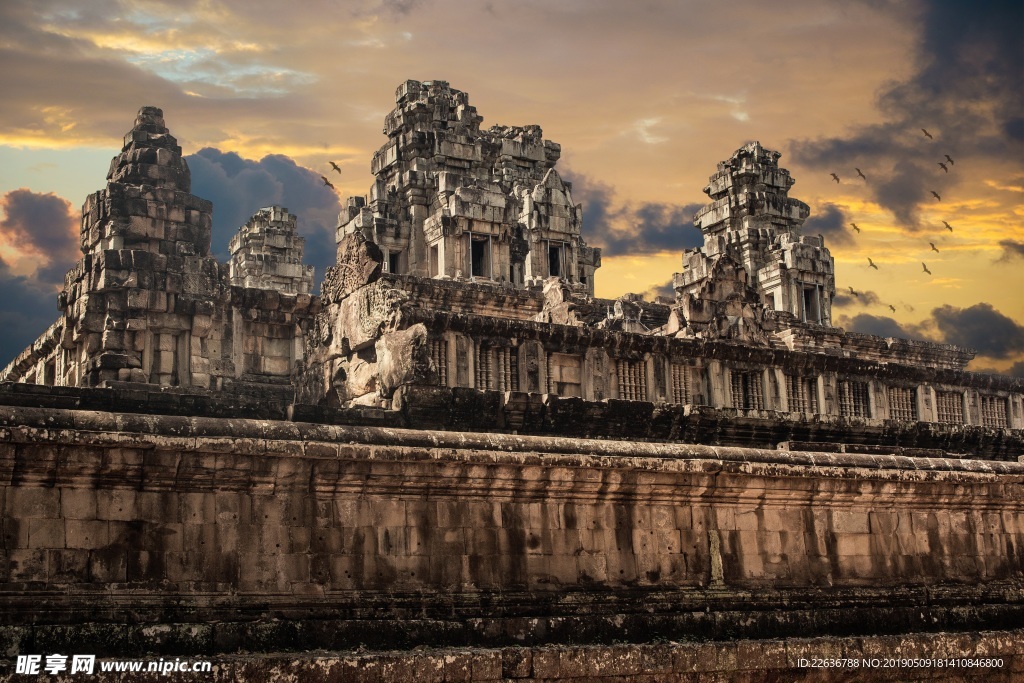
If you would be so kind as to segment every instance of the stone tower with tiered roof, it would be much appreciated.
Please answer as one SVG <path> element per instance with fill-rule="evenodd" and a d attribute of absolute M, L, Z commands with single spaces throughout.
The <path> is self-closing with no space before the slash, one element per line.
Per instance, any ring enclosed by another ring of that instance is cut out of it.
<path fill-rule="evenodd" d="M 703 191 L 713 200 L 696 213 L 694 223 L 704 235 L 704 247 L 686 251 L 683 256 L 683 272 L 676 275 L 675 286 L 679 297 L 710 297 L 709 283 L 732 275 L 739 267 L 743 272 L 739 275 L 755 294 L 755 302 L 767 308 L 791 313 L 800 321 L 825 325 L 831 325 L 831 302 L 835 292 L 833 260 L 821 236 L 801 236 L 801 226 L 809 214 L 809 206 L 787 195 L 795 182 L 787 170 L 778 166 L 779 153 L 765 148 L 757 141 L 743 146 L 728 159 L 720 163 Z"/>

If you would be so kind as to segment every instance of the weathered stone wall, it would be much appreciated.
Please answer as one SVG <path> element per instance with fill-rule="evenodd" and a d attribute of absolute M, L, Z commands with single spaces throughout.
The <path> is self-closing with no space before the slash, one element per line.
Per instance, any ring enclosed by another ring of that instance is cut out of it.
<path fill-rule="evenodd" d="M 626 641 L 665 637 L 748 637 L 1009 627 L 1024 621 L 1024 464 L 1006 463 L 546 438 L 4 407 L 0 411 L 0 474 L 4 509 L 0 604 L 4 641 L 19 650 L 93 643 L 97 627 L 105 629 L 104 646 L 117 653 L 139 649 L 196 652 L 334 647 Z"/>

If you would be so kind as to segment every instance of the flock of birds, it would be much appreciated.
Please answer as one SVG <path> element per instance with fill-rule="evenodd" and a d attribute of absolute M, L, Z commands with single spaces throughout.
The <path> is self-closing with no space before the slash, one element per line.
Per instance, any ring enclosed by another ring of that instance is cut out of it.
<path fill-rule="evenodd" d="M 936 163 L 944 172 L 948 174 L 951 166 L 955 165 L 954 159 L 948 154 L 944 154 L 945 159 Z M 924 274 L 932 275 L 932 271 L 928 267 L 926 263 L 922 261 L 921 263 Z M 879 268 L 870 257 L 867 258 L 869 267 L 879 271 Z M 867 177 L 860 169 L 855 167 L 854 169 L 860 178 L 867 181 Z M 931 195 L 938 201 L 942 201 L 942 198 L 937 191 L 931 189 Z M 861 233 L 861 229 L 854 221 L 849 224 L 857 233 Z M 849 287 L 850 294 L 857 299 L 860 295 L 853 287 Z M 925 129 L 921 128 L 922 133 L 930 140 L 934 140 L 933 136 Z M 947 221 L 943 220 L 942 223 L 951 233 L 955 230 Z M 840 183 L 840 178 L 837 173 L 832 172 L 831 177 L 837 184 Z M 937 253 L 940 251 L 936 246 L 934 242 L 928 242 L 931 250 Z M 888 304 L 889 309 L 895 314 L 896 308 L 892 304 Z"/>

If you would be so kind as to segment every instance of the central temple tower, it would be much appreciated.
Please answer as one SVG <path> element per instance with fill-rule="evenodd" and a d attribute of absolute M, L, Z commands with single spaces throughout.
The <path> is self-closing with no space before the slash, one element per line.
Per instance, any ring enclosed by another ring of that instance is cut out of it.
<path fill-rule="evenodd" d="M 544 138 L 540 126 L 479 128 L 483 119 L 469 103 L 467 93 L 451 88 L 446 81 L 409 81 L 396 90 L 396 106 L 385 118 L 384 133 L 390 138 L 373 156 L 371 169 L 377 178 L 368 197 L 350 198 L 339 219 L 337 241 L 357 231 L 382 249 L 384 270 L 391 273 L 481 282 L 508 283 L 517 288 L 540 286 L 541 281 L 553 276 L 593 296 L 595 271 L 600 265 L 600 250 L 587 246 L 581 236 L 582 209 L 572 201 L 571 184 L 562 180 L 555 168 L 561 146 Z"/>

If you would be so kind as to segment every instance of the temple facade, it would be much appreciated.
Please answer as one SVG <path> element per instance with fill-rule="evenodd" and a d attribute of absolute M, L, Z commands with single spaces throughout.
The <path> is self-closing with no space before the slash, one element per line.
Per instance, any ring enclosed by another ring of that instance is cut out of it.
<path fill-rule="evenodd" d="M 822 237 L 801 234 L 810 207 L 788 195 L 795 182 L 774 151 L 750 142 L 719 164 L 704 190 L 711 201 L 693 217 L 705 245 L 683 253 L 673 298 L 649 302 L 634 294 L 606 300 L 593 296 L 601 250 L 587 245 L 580 207 L 556 168 L 561 149 L 536 126 L 481 128 L 482 119 L 465 94 L 442 81 L 408 81 L 397 88 L 395 108 L 384 118 L 386 141 L 371 159 L 375 180 L 367 196 L 350 198 L 338 219 L 336 266 L 327 271 L 319 296 L 313 293 L 313 269 L 302 264 L 303 240 L 296 233 L 296 217 L 281 207 L 260 208 L 231 240 L 229 264 L 210 256 L 211 204 L 191 194 L 188 168 L 158 109 L 143 108 L 111 167 L 106 188 L 88 198 L 83 208 L 81 261 L 68 273 L 57 322 L 0 374 L 2 381 L 88 387 L 144 385 L 208 392 L 268 389 L 279 402 L 335 410 L 406 411 L 411 404 L 453 401 L 451 390 L 467 390 L 501 416 L 488 428 L 517 430 L 517 417 L 561 399 L 580 401 L 599 417 L 611 402 L 628 402 L 684 417 L 699 414 L 793 428 L 813 440 L 881 439 L 895 430 L 929 434 L 923 443 L 953 448 L 965 426 L 988 430 L 987 442 L 1024 428 L 1024 388 L 1020 379 L 965 371 L 974 352 L 953 346 L 846 332 L 833 326 L 834 263 Z M 670 431 L 670 439 L 717 439 Z"/>

